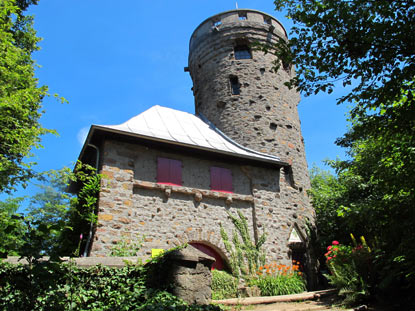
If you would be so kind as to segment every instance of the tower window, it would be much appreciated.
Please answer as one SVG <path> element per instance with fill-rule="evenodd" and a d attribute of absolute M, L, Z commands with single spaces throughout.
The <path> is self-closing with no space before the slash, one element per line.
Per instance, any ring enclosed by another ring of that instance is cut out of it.
<path fill-rule="evenodd" d="M 170 159 L 166 158 L 158 157 L 157 176 L 157 183 L 167 184 L 172 185 L 182 185 L 182 162 L 178 160 Z"/>
<path fill-rule="evenodd" d="M 252 56 L 250 48 L 246 45 L 237 45 L 236 47 L 235 45 L 234 51 L 235 59 L 252 59 Z"/>
<path fill-rule="evenodd" d="M 239 17 L 239 20 L 247 20 L 247 13 L 245 12 L 240 12 L 238 13 Z"/>
<path fill-rule="evenodd" d="M 282 61 L 282 65 L 284 70 L 285 71 L 289 74 L 291 74 L 291 70 L 292 66 L 291 63 L 290 63 L 286 61 Z"/>
<path fill-rule="evenodd" d="M 213 20 L 213 27 L 217 27 L 221 25 L 222 24 L 221 20 Z"/>
<path fill-rule="evenodd" d="M 231 93 L 233 95 L 240 95 L 240 84 L 237 77 L 236 76 L 232 76 L 230 77 Z"/>
<path fill-rule="evenodd" d="M 271 18 L 267 16 L 264 16 L 264 23 L 270 25 L 272 25 Z"/>

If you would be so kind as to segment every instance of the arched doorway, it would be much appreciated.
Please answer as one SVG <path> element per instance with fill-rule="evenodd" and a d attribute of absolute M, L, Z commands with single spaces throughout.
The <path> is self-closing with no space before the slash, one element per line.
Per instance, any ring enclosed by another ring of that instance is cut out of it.
<path fill-rule="evenodd" d="M 212 266 L 212 269 L 223 270 L 224 270 L 225 266 L 224 261 L 221 255 L 213 248 L 201 242 L 190 242 L 189 244 L 191 245 L 200 251 L 216 259 Z"/>

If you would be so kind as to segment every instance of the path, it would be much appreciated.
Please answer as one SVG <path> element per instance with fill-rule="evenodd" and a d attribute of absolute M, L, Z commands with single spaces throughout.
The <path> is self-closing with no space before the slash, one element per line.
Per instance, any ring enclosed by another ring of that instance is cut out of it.
<path fill-rule="evenodd" d="M 314 301 L 292 302 L 287 303 L 283 302 L 280 302 L 268 304 L 263 304 L 247 306 L 242 307 L 241 310 L 246 311 L 318 311 L 316 310 L 323 311 L 346 311 L 346 309 L 342 309 L 334 307 L 331 307 L 332 300 L 324 299 L 320 301 Z"/>

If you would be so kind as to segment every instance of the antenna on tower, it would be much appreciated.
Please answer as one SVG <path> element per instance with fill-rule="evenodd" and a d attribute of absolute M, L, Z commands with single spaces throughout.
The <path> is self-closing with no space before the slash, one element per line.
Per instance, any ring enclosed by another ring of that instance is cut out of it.
<path fill-rule="evenodd" d="M 240 9 L 238 7 L 238 5 L 237 0 L 235 3 L 236 5 L 236 10 Z"/>

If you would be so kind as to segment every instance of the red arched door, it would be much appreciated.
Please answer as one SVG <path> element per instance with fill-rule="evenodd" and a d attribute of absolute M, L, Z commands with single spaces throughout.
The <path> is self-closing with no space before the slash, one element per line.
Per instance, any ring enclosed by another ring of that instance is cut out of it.
<path fill-rule="evenodd" d="M 197 242 L 190 242 L 189 244 L 196 248 L 202 252 L 210 256 L 215 258 L 216 261 L 213 264 L 211 269 L 224 270 L 224 263 L 222 258 L 218 252 L 208 245 Z"/>

